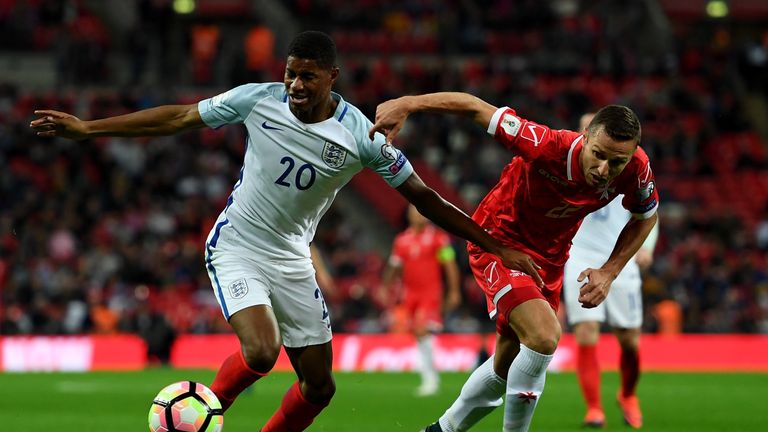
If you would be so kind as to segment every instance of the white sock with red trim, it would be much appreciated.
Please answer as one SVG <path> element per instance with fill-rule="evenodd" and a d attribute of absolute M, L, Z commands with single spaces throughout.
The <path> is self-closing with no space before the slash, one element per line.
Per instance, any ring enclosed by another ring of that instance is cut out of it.
<path fill-rule="evenodd" d="M 502 405 L 503 401 L 502 397 L 506 386 L 504 379 L 497 375 L 493 368 L 494 355 L 492 356 L 472 372 L 464 385 L 458 398 L 448 410 L 439 418 L 439 423 L 443 432 L 463 432 L 468 430 L 474 425 L 497 407 Z"/>
<path fill-rule="evenodd" d="M 523 432 L 528 430 L 538 401 L 544 388 L 547 367 L 554 355 L 546 355 L 533 351 L 520 343 L 520 351 L 510 366 L 507 378 L 506 397 L 503 428 L 503 432 Z"/>

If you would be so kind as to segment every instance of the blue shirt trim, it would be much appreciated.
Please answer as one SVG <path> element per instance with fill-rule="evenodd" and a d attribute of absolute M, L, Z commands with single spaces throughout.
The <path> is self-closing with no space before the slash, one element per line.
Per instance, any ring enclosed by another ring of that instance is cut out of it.
<path fill-rule="evenodd" d="M 345 116 L 348 110 L 349 105 L 345 103 L 344 109 L 343 110 L 338 119 L 339 122 L 341 122 Z"/>
<path fill-rule="evenodd" d="M 229 223 L 228 219 L 226 219 L 217 224 L 211 241 L 206 246 L 206 267 L 211 273 L 218 297 L 226 320 L 229 320 L 230 316 L 225 301 L 222 288 L 218 278 L 216 270 L 212 263 L 213 248 L 216 246 L 220 233 L 222 227 Z"/>

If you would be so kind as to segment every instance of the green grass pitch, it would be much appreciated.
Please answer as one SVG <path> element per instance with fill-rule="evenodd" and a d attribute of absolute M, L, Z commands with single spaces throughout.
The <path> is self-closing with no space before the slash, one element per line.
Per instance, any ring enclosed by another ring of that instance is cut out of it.
<path fill-rule="evenodd" d="M 172 382 L 187 379 L 209 383 L 213 376 L 213 371 L 153 369 L 134 373 L 68 373 L 0 374 L 0 423 L 4 431 L 45 432 L 84 432 L 88 431 L 131 432 L 147 432 L 147 414 L 152 399 L 162 387 Z M 644 373 L 639 391 L 644 411 L 646 431 L 768 431 L 768 374 L 724 373 Z M 442 374 L 443 386 L 439 396 L 424 398 L 412 396 L 419 379 L 415 374 L 380 373 L 338 373 L 337 378 L 337 394 L 332 404 L 315 422 L 308 431 L 391 431 L 415 432 L 438 417 L 456 396 L 467 375 L 460 373 Z M 532 425 L 531 431 L 579 431 L 583 412 L 582 402 L 574 373 L 549 373 L 545 390 Z M 295 378 L 289 373 L 275 373 L 263 379 L 241 396 L 225 417 L 225 432 L 256 432 L 277 406 L 283 394 Z M 608 420 L 607 431 L 627 431 L 614 400 L 618 381 L 617 373 L 604 373 L 603 378 L 603 396 Z M 472 429 L 477 432 L 501 430 L 502 409 L 498 409 Z"/>

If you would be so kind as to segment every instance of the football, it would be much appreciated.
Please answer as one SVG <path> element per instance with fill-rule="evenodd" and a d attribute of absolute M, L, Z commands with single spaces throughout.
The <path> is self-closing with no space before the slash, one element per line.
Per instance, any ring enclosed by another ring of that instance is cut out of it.
<path fill-rule="evenodd" d="M 148 419 L 150 432 L 221 432 L 223 428 L 223 412 L 221 404 L 213 392 L 203 384 L 191 381 L 182 381 L 168 385 L 162 389 L 154 399 L 151 406 Z"/>

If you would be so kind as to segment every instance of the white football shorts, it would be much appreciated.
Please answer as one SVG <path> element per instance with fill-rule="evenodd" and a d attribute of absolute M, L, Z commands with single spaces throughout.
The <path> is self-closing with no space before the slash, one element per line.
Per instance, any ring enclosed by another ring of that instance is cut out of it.
<path fill-rule="evenodd" d="M 599 268 L 603 263 L 595 263 L 594 259 L 590 259 L 572 250 L 570 259 L 566 262 L 564 273 L 563 292 L 566 309 L 567 320 L 570 325 L 587 321 L 607 322 L 612 328 L 639 328 L 642 324 L 642 281 L 638 267 L 632 262 L 628 263 L 613 283 L 605 301 L 596 307 L 588 309 L 581 306 L 578 300 L 580 289 L 586 281 L 578 282 L 577 278 L 582 271 L 588 268 Z"/>
<path fill-rule="evenodd" d="M 316 281 L 314 268 L 310 258 L 280 260 L 261 258 L 252 251 L 238 246 L 232 239 L 236 235 L 230 227 L 224 226 L 217 235 L 211 236 L 206 246 L 205 262 L 215 295 L 227 320 L 238 311 L 251 306 L 260 305 L 267 305 L 271 307 L 276 317 L 284 346 L 294 348 L 323 344 L 332 339 L 332 334 L 329 313 L 321 291 Z"/>

